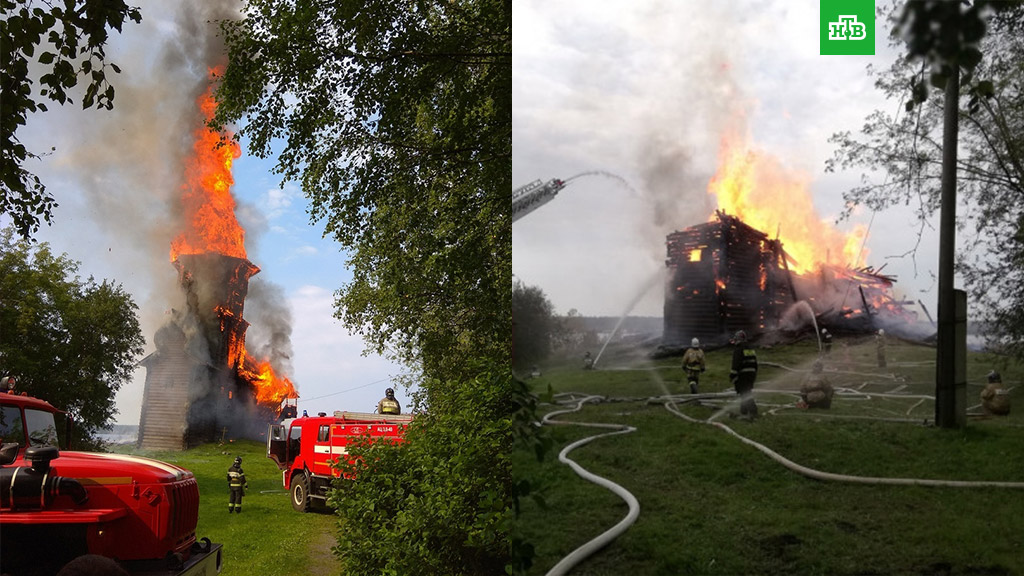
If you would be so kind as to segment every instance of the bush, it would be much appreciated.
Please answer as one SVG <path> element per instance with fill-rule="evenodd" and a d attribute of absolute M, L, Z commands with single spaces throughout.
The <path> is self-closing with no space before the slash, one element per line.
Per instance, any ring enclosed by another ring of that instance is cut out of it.
<path fill-rule="evenodd" d="M 360 443 L 350 449 L 356 461 L 339 465 L 345 479 L 339 479 L 328 500 L 342 518 L 337 549 L 344 574 L 492 576 L 506 572 L 512 560 L 508 535 L 513 515 L 513 491 L 510 468 L 511 428 L 515 407 L 511 402 L 512 376 L 496 368 L 487 368 L 469 382 L 432 384 L 431 412 L 417 416 L 406 431 L 404 444 Z"/>

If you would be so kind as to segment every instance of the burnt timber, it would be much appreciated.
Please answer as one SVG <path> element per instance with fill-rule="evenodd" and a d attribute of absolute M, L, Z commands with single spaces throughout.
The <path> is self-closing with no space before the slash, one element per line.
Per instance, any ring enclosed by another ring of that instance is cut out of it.
<path fill-rule="evenodd" d="M 672 233 L 667 238 L 667 279 L 665 288 L 663 344 L 668 345 L 683 345 L 695 336 L 707 344 L 724 343 L 730 334 L 742 329 L 755 334 L 774 327 L 783 313 L 796 299 L 782 244 L 734 217 L 718 211 L 715 220 Z"/>
<path fill-rule="evenodd" d="M 899 325 L 917 322 L 916 314 L 904 307 L 915 303 L 895 299 L 891 292 L 896 278 L 882 275 L 871 267 L 853 268 L 824 264 L 811 274 L 799 275 L 789 269 L 790 260 L 781 242 L 746 224 L 736 217 L 717 211 L 714 220 L 667 235 L 667 252 L 662 345 L 668 349 L 684 347 L 696 336 L 707 346 L 723 345 L 738 330 L 745 330 L 752 337 L 771 331 L 787 331 L 790 325 L 784 321 L 795 303 L 803 300 L 810 308 L 818 328 L 827 327 L 834 333 L 863 334 L 875 331 L 883 320 L 895 319 Z"/>

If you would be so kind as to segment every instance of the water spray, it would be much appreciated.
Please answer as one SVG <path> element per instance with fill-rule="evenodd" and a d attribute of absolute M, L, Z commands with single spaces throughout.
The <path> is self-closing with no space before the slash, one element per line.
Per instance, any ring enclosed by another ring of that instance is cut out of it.
<path fill-rule="evenodd" d="M 641 289 L 630 302 L 616 324 L 613 330 L 605 341 L 593 362 L 592 367 L 596 368 L 598 362 L 605 349 L 612 340 L 628 315 L 637 304 L 656 284 L 662 277 L 663 271 L 659 270 L 649 280 L 642 285 Z"/>
<path fill-rule="evenodd" d="M 609 172 L 597 170 L 577 174 L 565 180 L 557 179 L 552 179 L 546 182 L 536 180 L 513 190 L 512 197 L 512 215 L 513 223 L 554 199 L 560 191 L 564 189 L 571 181 L 584 176 L 603 176 L 616 180 L 632 193 L 639 196 L 638 192 L 622 177 Z"/>

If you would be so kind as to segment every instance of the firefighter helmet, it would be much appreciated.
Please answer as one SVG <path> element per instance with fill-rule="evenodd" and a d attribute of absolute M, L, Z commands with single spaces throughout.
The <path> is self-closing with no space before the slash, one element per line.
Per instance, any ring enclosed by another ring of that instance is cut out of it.
<path fill-rule="evenodd" d="M 698 338 L 693 338 L 691 342 L 691 347 L 696 348 L 700 346 L 700 342 Z"/>
<path fill-rule="evenodd" d="M 394 390 L 390 387 L 386 389 L 385 394 L 386 396 L 390 398 L 394 396 Z"/>
<path fill-rule="evenodd" d="M 743 330 L 738 330 L 733 337 L 733 341 L 739 343 L 747 341 L 747 333 Z"/>
<path fill-rule="evenodd" d="M 239 456 L 237 456 L 234 460 L 234 464 L 238 466 L 240 466 L 242 463 L 242 458 Z"/>
<path fill-rule="evenodd" d="M 987 379 L 989 383 L 1001 383 L 1001 377 L 999 373 L 993 370 L 987 374 Z"/>

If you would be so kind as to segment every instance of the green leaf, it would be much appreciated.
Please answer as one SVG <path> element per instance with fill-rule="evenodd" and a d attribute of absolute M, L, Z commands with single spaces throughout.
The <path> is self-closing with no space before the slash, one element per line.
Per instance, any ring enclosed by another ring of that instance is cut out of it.
<path fill-rule="evenodd" d="M 969 70 L 973 70 L 980 62 L 982 58 L 982 53 L 978 48 L 971 46 L 960 51 L 959 58 L 959 65 Z"/>

